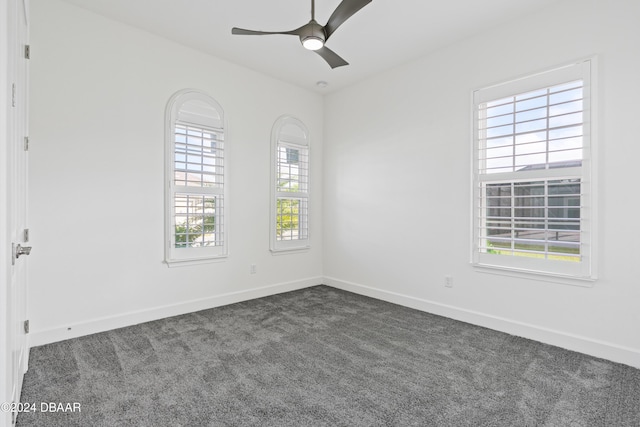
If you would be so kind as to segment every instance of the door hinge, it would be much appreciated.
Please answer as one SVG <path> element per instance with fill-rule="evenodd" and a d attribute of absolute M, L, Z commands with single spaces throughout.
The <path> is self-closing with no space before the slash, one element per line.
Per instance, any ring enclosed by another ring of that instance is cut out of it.
<path fill-rule="evenodd" d="M 29 242 L 29 229 L 24 229 L 23 236 L 24 243 Z"/>
<path fill-rule="evenodd" d="M 12 96 L 11 106 L 14 107 L 16 106 L 16 87 L 15 83 L 12 83 L 12 90 L 11 88 Z"/>
<path fill-rule="evenodd" d="M 26 59 L 30 59 L 30 45 L 25 45 L 25 57 Z"/>
<path fill-rule="evenodd" d="M 25 320 L 24 323 L 24 330 L 25 334 L 28 334 L 30 329 L 29 320 Z"/>
<path fill-rule="evenodd" d="M 12 411 L 12 417 L 11 415 L 12 425 L 15 425 L 16 421 L 16 416 L 17 412 L 16 411 Z"/>
<path fill-rule="evenodd" d="M 24 151 L 28 151 L 29 149 L 29 137 L 24 137 Z"/>

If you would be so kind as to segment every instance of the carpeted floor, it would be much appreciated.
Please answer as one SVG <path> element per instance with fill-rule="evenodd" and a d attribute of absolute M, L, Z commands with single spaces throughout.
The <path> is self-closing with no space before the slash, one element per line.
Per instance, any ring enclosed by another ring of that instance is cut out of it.
<path fill-rule="evenodd" d="M 30 367 L 24 382 L 22 402 L 35 402 L 38 412 L 19 414 L 19 426 L 351 426 L 640 426 L 640 370 L 531 341 L 323 286 L 311 288 L 194 313 L 38 347 L 31 350 Z M 73 403 L 80 403 L 80 412 L 40 412 L 42 402 L 63 403 L 62 409 L 73 409 Z"/>

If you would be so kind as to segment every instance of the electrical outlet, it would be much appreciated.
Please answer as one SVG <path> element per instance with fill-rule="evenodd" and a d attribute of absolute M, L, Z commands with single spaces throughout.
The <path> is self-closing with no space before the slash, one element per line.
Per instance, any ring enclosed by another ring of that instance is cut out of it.
<path fill-rule="evenodd" d="M 257 268 L 256 264 L 251 264 L 250 267 L 250 274 L 256 274 L 257 272 Z"/>
<path fill-rule="evenodd" d="M 453 277 L 451 276 L 445 276 L 444 281 L 444 286 L 450 288 L 454 287 L 453 286 Z"/>

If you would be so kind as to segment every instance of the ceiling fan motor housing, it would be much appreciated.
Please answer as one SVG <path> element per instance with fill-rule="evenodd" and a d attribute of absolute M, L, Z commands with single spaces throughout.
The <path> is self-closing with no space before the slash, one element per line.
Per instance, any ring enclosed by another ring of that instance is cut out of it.
<path fill-rule="evenodd" d="M 300 40 L 304 47 L 311 50 L 316 50 L 320 48 L 324 45 L 326 38 L 324 27 L 319 24 L 313 19 L 301 29 Z"/>

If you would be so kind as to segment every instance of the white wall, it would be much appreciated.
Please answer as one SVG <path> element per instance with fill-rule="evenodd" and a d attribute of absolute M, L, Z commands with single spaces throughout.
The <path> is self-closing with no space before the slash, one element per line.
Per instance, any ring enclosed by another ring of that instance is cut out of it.
<path fill-rule="evenodd" d="M 242 68 L 55 0 L 33 0 L 32 9 L 30 197 L 30 218 L 32 245 L 29 307 L 34 345 L 160 317 L 320 283 L 322 272 L 322 160 L 323 102 L 321 96 Z M 164 111 L 171 94 L 185 87 L 204 90 L 221 104 L 228 120 L 227 146 L 230 200 L 230 256 L 223 262 L 170 269 L 163 263 L 164 173 Z M 271 127 L 281 114 L 294 114 L 310 129 L 312 148 L 311 182 L 314 199 L 311 214 L 312 249 L 304 253 L 274 256 L 269 252 L 269 156 Z M 250 275 L 250 264 L 257 264 L 257 274 Z"/>
<path fill-rule="evenodd" d="M 638 200 L 633 179 L 640 156 L 637 127 L 640 110 L 640 55 L 638 51 L 640 2 L 620 0 L 569 0 L 533 15 L 456 44 L 325 98 L 324 221 L 324 271 L 329 284 L 622 362 L 640 367 L 640 287 L 635 268 L 640 256 L 637 216 Z M 599 123 L 598 144 L 599 228 L 599 279 L 591 288 L 480 273 L 470 265 L 471 91 L 483 87 L 593 55 L 598 54 Z M 453 275 L 454 288 L 444 288 L 444 275 Z"/>

